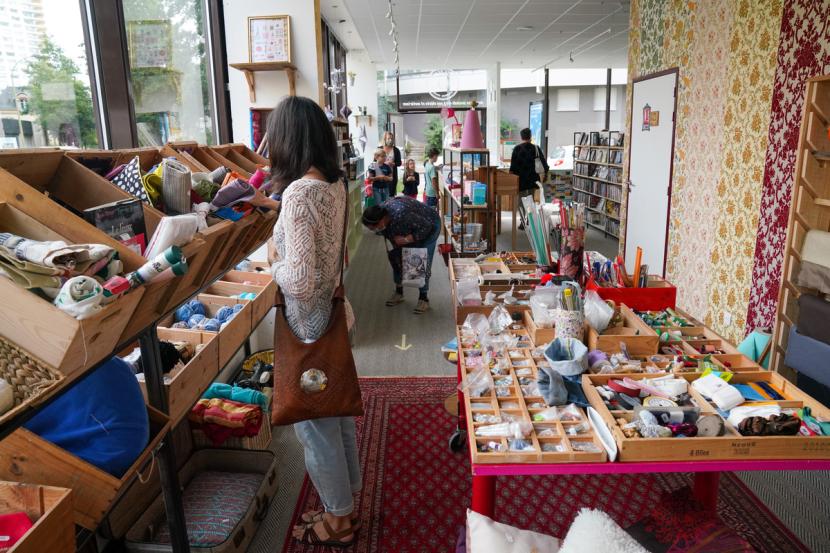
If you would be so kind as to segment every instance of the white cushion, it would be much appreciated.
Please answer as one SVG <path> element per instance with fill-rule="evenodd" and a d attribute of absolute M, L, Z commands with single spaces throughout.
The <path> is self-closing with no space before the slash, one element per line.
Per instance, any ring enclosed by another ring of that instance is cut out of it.
<path fill-rule="evenodd" d="M 530 531 L 523 530 L 507 525 L 496 522 L 488 517 L 467 509 L 467 534 L 466 545 L 468 553 L 559 553 L 559 540 L 553 537 Z"/>
<path fill-rule="evenodd" d="M 595 553 L 599 552 L 628 553 L 649 553 L 642 546 L 620 527 L 605 513 L 601 511 L 583 508 L 576 517 L 561 545 L 558 553 Z"/>

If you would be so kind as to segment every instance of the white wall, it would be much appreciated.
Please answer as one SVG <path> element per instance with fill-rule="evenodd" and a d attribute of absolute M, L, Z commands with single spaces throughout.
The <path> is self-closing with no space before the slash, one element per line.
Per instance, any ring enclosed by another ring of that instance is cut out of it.
<path fill-rule="evenodd" d="M 551 87 L 550 94 L 549 133 L 549 146 L 573 144 L 573 132 L 600 130 L 604 127 L 605 111 L 594 111 L 594 86 L 579 87 L 579 112 L 556 112 L 558 88 Z M 518 131 L 528 125 L 528 108 L 530 101 L 544 100 L 544 94 L 537 94 L 534 88 L 501 90 L 501 118 L 515 123 L 514 137 L 518 138 Z M 616 93 L 616 109 L 611 111 L 610 124 L 612 130 L 623 131 L 623 122 L 625 114 L 625 101 L 626 87 L 615 85 Z"/>
<path fill-rule="evenodd" d="M 347 90 L 349 106 L 354 114 L 349 118 L 350 132 L 355 143 L 355 148 L 359 147 L 360 128 L 365 125 L 367 141 L 364 155 L 366 168 L 371 162 L 373 153 L 377 146 L 378 129 L 377 74 L 377 68 L 370 60 L 366 50 L 351 50 L 347 52 L 346 61 L 347 72 L 356 73 L 354 85 L 349 85 Z M 371 126 L 364 118 L 360 118 L 360 126 L 356 124 L 354 113 L 358 113 L 358 106 L 366 106 L 368 115 L 372 116 Z"/>
<path fill-rule="evenodd" d="M 292 61 L 297 68 L 296 94 L 319 101 L 319 87 L 317 45 L 317 31 L 319 24 L 319 0 L 223 0 L 228 63 L 248 62 L 248 50 L 247 21 L 248 16 L 286 14 L 290 16 Z M 284 72 L 256 72 L 256 104 L 250 102 L 247 84 L 243 73 L 229 67 L 229 87 L 230 91 L 233 141 L 250 143 L 250 107 L 273 107 L 289 92 L 287 76 Z"/>

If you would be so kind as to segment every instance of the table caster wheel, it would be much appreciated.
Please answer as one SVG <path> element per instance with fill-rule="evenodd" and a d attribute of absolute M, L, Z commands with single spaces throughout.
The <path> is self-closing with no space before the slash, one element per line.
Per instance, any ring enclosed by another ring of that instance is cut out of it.
<path fill-rule="evenodd" d="M 462 452 L 466 444 L 466 432 L 463 430 L 456 430 L 449 439 L 449 446 L 451 451 L 455 453 Z"/>

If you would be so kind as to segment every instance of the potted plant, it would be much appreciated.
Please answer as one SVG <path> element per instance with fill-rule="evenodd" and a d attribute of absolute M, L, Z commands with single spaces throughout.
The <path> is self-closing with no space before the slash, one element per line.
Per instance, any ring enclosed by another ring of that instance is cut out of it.
<path fill-rule="evenodd" d="M 500 134 L 501 138 L 505 140 L 509 140 L 513 136 L 514 128 L 514 124 L 510 121 L 503 119 L 500 122 Z"/>

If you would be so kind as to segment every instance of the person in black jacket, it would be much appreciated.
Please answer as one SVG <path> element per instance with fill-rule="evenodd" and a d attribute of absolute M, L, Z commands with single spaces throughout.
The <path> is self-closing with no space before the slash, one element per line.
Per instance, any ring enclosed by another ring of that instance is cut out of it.
<path fill-rule="evenodd" d="M 525 128 L 520 131 L 521 143 L 514 147 L 511 158 L 510 172 L 519 176 L 519 194 L 517 199 L 523 228 L 526 220 L 526 214 L 522 201 L 523 197 L 532 196 L 537 187 L 537 181 L 544 182 L 549 168 L 544 154 L 540 147 L 531 142 L 531 132 L 529 128 Z M 537 171 L 536 164 L 538 158 L 545 172 L 541 173 Z"/>
<path fill-rule="evenodd" d="M 415 161 L 411 158 L 407 160 L 404 172 L 403 180 L 404 180 L 403 194 L 408 197 L 415 199 L 417 199 L 417 196 L 419 184 L 419 175 L 416 171 Z"/>
<path fill-rule="evenodd" d="M 394 136 L 392 132 L 386 131 L 383 136 L 383 142 L 381 146 L 386 155 L 386 163 L 392 168 L 392 180 L 389 186 L 389 197 L 395 197 L 397 194 L 398 178 L 398 169 L 402 164 L 402 158 L 400 149 L 395 146 L 394 141 Z"/>

